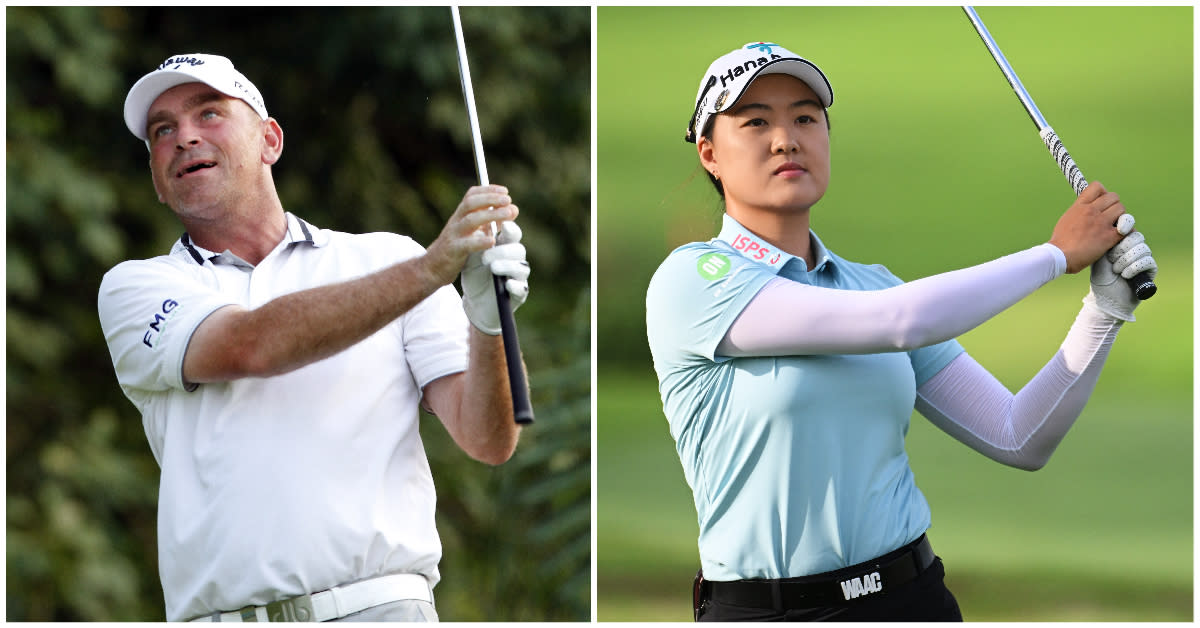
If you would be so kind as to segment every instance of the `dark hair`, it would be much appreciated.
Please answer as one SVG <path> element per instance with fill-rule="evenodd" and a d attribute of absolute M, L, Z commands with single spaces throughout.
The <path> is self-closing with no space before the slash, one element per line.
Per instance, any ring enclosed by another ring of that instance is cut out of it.
<path fill-rule="evenodd" d="M 706 170 L 705 172 L 722 200 L 725 198 L 723 187 L 719 179 L 710 172 Z M 706 131 L 701 136 L 707 138 L 711 143 L 713 140 L 712 133 L 715 126 L 714 122 L 715 116 L 709 120 Z M 827 125 L 827 130 L 831 130 L 831 121 L 827 109 L 823 107 L 823 112 Z"/>

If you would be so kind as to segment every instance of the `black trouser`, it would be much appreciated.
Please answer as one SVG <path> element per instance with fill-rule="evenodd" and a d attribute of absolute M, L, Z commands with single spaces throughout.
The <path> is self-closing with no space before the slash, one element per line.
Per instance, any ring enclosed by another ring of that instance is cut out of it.
<path fill-rule="evenodd" d="M 963 621 L 956 600 L 944 584 L 945 569 L 926 536 L 922 535 L 911 543 L 872 560 L 816 575 L 772 580 L 757 579 L 720 582 L 707 582 L 699 572 L 693 584 L 693 603 L 696 621 Z"/>
<path fill-rule="evenodd" d="M 720 603 L 714 600 L 704 600 L 698 621 L 892 621 L 963 621 L 956 599 L 944 584 L 944 568 L 941 559 L 937 557 L 931 566 L 910 582 L 896 589 L 877 596 L 865 597 L 842 605 L 817 608 L 789 609 L 753 608 Z"/>

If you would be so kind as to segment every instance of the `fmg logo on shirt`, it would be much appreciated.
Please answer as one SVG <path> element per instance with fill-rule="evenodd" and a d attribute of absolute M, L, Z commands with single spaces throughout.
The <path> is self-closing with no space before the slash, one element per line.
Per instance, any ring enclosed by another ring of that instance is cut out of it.
<path fill-rule="evenodd" d="M 731 266 L 730 260 L 725 255 L 715 252 L 704 255 L 698 260 L 697 267 L 699 273 L 702 278 L 711 281 L 719 279 L 725 276 L 728 272 Z"/>
<path fill-rule="evenodd" d="M 179 303 L 172 299 L 167 299 L 162 304 L 161 309 L 161 313 L 155 312 L 153 320 L 149 323 L 148 328 L 143 337 L 143 343 L 149 348 L 154 349 L 157 343 L 158 336 L 164 331 L 167 324 L 177 311 Z"/>

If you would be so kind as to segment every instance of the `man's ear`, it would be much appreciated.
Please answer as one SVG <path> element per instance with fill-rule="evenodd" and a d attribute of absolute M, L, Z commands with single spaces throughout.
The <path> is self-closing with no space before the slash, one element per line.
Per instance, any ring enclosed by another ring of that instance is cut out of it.
<path fill-rule="evenodd" d="M 273 118 L 268 118 L 263 124 L 264 138 L 265 140 L 262 155 L 263 162 L 268 165 L 272 165 L 278 161 L 281 156 L 283 148 L 283 133 L 281 128 L 277 121 Z"/>

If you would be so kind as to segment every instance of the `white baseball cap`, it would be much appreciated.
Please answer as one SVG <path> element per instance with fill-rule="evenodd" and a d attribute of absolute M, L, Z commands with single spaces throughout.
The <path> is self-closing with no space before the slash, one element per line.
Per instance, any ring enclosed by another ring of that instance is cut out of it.
<path fill-rule="evenodd" d="M 798 78 L 811 88 L 826 109 L 831 106 L 833 99 L 832 87 L 822 71 L 814 64 L 774 43 L 752 42 L 721 56 L 710 65 L 702 80 L 697 94 L 694 112 L 688 126 L 685 137 L 686 142 L 695 143 L 704 132 L 711 117 L 733 106 L 740 98 L 756 77 L 766 74 L 787 74 Z"/>
<path fill-rule="evenodd" d="M 217 55 L 192 53 L 173 56 L 167 59 L 154 70 L 137 81 L 130 90 L 124 103 L 124 119 L 129 130 L 140 139 L 148 142 L 146 126 L 149 107 L 164 92 L 178 85 L 193 82 L 202 82 L 231 97 L 241 99 L 248 104 L 266 121 L 268 115 L 263 99 L 258 89 L 242 74 L 236 70 L 228 58 Z"/>

